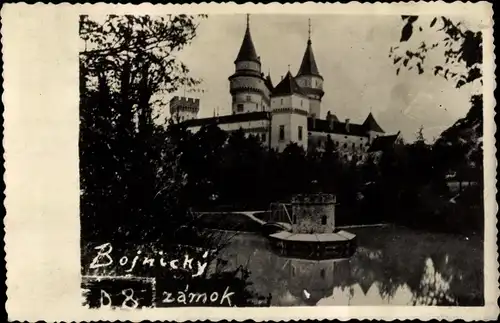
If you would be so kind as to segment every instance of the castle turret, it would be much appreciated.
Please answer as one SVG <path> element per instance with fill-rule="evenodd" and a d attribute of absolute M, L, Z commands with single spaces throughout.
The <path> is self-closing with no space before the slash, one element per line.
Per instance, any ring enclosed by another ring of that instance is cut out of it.
<path fill-rule="evenodd" d="M 316 63 L 312 48 L 311 35 L 311 25 L 309 19 L 309 34 L 306 49 L 298 72 L 296 78 L 297 83 L 301 86 L 303 90 L 310 99 L 310 108 L 309 115 L 314 115 L 319 118 L 321 111 L 321 101 L 324 94 L 323 89 L 323 78 L 320 74 Z"/>
<path fill-rule="evenodd" d="M 377 137 L 385 133 L 383 129 L 379 126 L 371 112 L 370 112 L 368 116 L 364 122 L 363 122 L 362 126 L 364 130 L 368 134 L 370 143 Z"/>
<path fill-rule="evenodd" d="M 270 72 L 269 72 L 265 79 L 265 83 L 269 90 L 270 91 L 272 92 L 274 88 L 272 80 L 270 74 Z"/>
<path fill-rule="evenodd" d="M 307 151 L 307 119 L 309 108 L 309 100 L 307 96 L 302 90 L 289 71 L 286 76 L 281 81 L 273 90 L 271 97 L 271 110 L 272 118 L 271 123 L 272 127 L 271 134 L 271 146 L 279 151 L 283 151 L 290 142 L 294 142 L 301 146 Z"/>
<path fill-rule="evenodd" d="M 232 96 L 232 110 L 233 114 L 261 111 L 269 111 L 270 101 L 270 88 L 266 85 L 266 81 L 261 71 L 261 64 L 260 57 L 257 55 L 250 31 L 249 16 L 247 14 L 247 25 L 242 44 L 235 61 L 235 73 L 229 77 L 230 85 L 230 92 Z"/>
<path fill-rule="evenodd" d="M 170 101 L 170 114 L 172 119 L 176 122 L 181 122 L 192 119 L 196 119 L 199 111 L 200 100 L 195 98 L 188 98 L 184 97 L 174 96 Z"/>

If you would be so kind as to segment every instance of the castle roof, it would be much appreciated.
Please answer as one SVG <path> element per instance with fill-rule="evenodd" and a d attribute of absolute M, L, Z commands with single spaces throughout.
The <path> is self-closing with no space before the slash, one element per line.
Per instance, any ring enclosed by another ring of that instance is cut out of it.
<path fill-rule="evenodd" d="M 394 135 L 382 136 L 376 137 L 373 141 L 368 150 L 368 152 L 385 151 L 393 147 L 399 135 L 399 131 L 398 133 Z"/>
<path fill-rule="evenodd" d="M 294 78 L 289 71 L 283 79 L 278 84 L 273 90 L 271 95 L 274 96 L 282 96 L 295 94 L 306 95 L 301 88 L 297 83 Z"/>
<path fill-rule="evenodd" d="M 305 75 L 309 75 L 320 76 L 318 68 L 313 53 L 311 40 L 309 39 L 307 43 L 307 45 L 297 76 Z"/>
<path fill-rule="evenodd" d="M 265 84 L 270 91 L 272 91 L 274 87 L 272 82 L 270 74 L 268 74 L 265 79 Z"/>
<path fill-rule="evenodd" d="M 253 43 L 250 31 L 248 16 L 247 17 L 247 26 L 243 41 L 236 59 L 235 62 L 244 61 L 254 61 L 260 63 L 260 60 L 256 52 L 255 47 Z"/>
<path fill-rule="evenodd" d="M 364 137 L 368 136 L 367 132 L 363 125 L 355 124 L 351 123 L 347 126 L 346 122 L 340 122 L 334 119 L 333 119 L 332 123 L 332 127 L 330 127 L 330 123 L 328 120 L 316 118 L 309 117 L 307 124 L 308 131 L 322 132 L 325 133 L 337 134 L 355 136 Z"/>
<path fill-rule="evenodd" d="M 366 129 L 367 131 L 369 130 L 384 133 L 384 132 L 382 129 L 375 120 L 375 119 L 370 111 L 368 116 L 364 122 L 363 125 Z"/>
<path fill-rule="evenodd" d="M 262 120 L 270 120 L 270 113 L 265 111 L 260 111 L 256 112 L 253 112 L 220 116 L 214 117 L 196 119 L 192 119 L 182 122 L 182 124 L 188 127 L 202 126 L 203 125 L 212 123 L 219 124 L 235 123 L 251 121 Z"/>

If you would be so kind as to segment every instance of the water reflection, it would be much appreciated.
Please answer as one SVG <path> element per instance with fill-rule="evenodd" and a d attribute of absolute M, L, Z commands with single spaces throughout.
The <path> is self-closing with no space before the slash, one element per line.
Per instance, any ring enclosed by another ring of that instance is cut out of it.
<path fill-rule="evenodd" d="M 265 238 L 250 234 L 238 235 L 223 252 L 222 258 L 228 261 L 227 266 L 232 269 L 241 266 L 249 268 L 253 290 L 260 295 L 266 296 L 271 295 L 271 306 L 362 305 L 483 305 L 483 288 L 481 240 L 477 237 L 466 240 L 456 236 L 423 234 L 400 228 L 371 228 L 358 231 L 359 246 L 355 254 L 349 259 L 313 261 L 281 257 L 271 252 Z"/>

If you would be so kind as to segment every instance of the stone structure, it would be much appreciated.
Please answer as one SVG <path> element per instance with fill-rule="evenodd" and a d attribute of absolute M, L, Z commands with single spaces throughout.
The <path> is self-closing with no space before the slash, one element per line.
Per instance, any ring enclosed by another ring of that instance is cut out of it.
<path fill-rule="evenodd" d="M 291 203 L 292 217 L 292 233 L 304 233 L 308 234 L 317 233 L 332 233 L 335 228 L 335 209 L 336 199 L 334 195 L 330 194 L 313 194 L 309 195 L 297 195 L 293 198 Z"/>
<path fill-rule="evenodd" d="M 180 122 L 188 120 L 196 119 L 199 111 L 200 101 L 199 99 L 174 96 L 170 101 L 170 114 L 172 118 L 176 121 Z"/>
<path fill-rule="evenodd" d="M 334 287 L 334 276 L 336 261 L 332 260 L 322 261 L 313 261 L 311 260 L 291 258 L 285 263 L 289 283 L 288 288 L 291 294 L 300 299 L 307 305 L 311 306 L 315 305 L 321 299 L 331 295 Z"/>
<path fill-rule="evenodd" d="M 324 80 L 319 70 L 313 51 L 310 24 L 306 47 L 299 70 L 294 77 L 290 70 L 275 87 L 269 74 L 265 76 L 262 72 L 262 60 L 258 55 L 251 36 L 249 16 L 247 15 L 246 27 L 241 46 L 234 61 L 235 71 L 229 78 L 229 87 L 232 103 L 230 115 L 196 119 L 199 101 L 195 104 L 178 98 L 171 105 L 171 111 L 177 112 L 176 108 L 183 102 L 182 109 L 178 111 L 180 118 L 191 131 L 196 132 L 205 124 L 215 123 L 222 129 L 229 132 L 241 129 L 247 134 L 258 137 L 263 145 L 282 152 L 289 143 L 296 143 L 306 150 L 323 150 L 329 136 L 341 158 L 358 160 L 365 157 L 368 150 L 375 138 L 385 136 L 384 132 L 375 120 L 374 116 L 370 113 L 362 124 L 356 124 L 347 119 L 342 123 L 329 109 L 325 119 L 320 118 L 324 109 L 321 104 L 324 93 Z"/>

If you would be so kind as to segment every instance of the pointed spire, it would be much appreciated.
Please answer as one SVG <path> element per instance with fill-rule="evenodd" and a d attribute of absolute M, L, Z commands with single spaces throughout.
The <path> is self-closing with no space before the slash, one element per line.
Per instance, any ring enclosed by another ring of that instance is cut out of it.
<path fill-rule="evenodd" d="M 372 114 L 371 111 L 368 116 L 364 122 L 362 126 L 366 129 L 364 130 L 373 131 L 384 133 L 383 129 L 379 126 Z"/>
<path fill-rule="evenodd" d="M 309 25 L 308 26 L 308 43 L 312 42 L 311 41 L 311 20 L 309 17 L 308 21 Z"/>
<path fill-rule="evenodd" d="M 246 18 L 247 24 L 245 33 L 242 44 L 236 59 L 235 62 L 242 61 L 253 61 L 261 63 L 256 53 L 255 47 L 253 43 L 251 35 L 250 30 L 249 14 L 248 13 Z"/>
<path fill-rule="evenodd" d="M 269 90 L 272 91 L 274 87 L 272 81 L 270 73 L 270 68 L 268 71 L 268 74 L 265 79 L 265 83 Z"/>
<path fill-rule="evenodd" d="M 298 73 L 297 76 L 304 75 L 311 75 L 320 76 L 317 65 L 315 61 L 315 60 L 312 48 L 311 35 L 311 21 L 309 18 L 308 33 L 308 38 L 306 50 L 304 54 L 300 68 Z"/>

